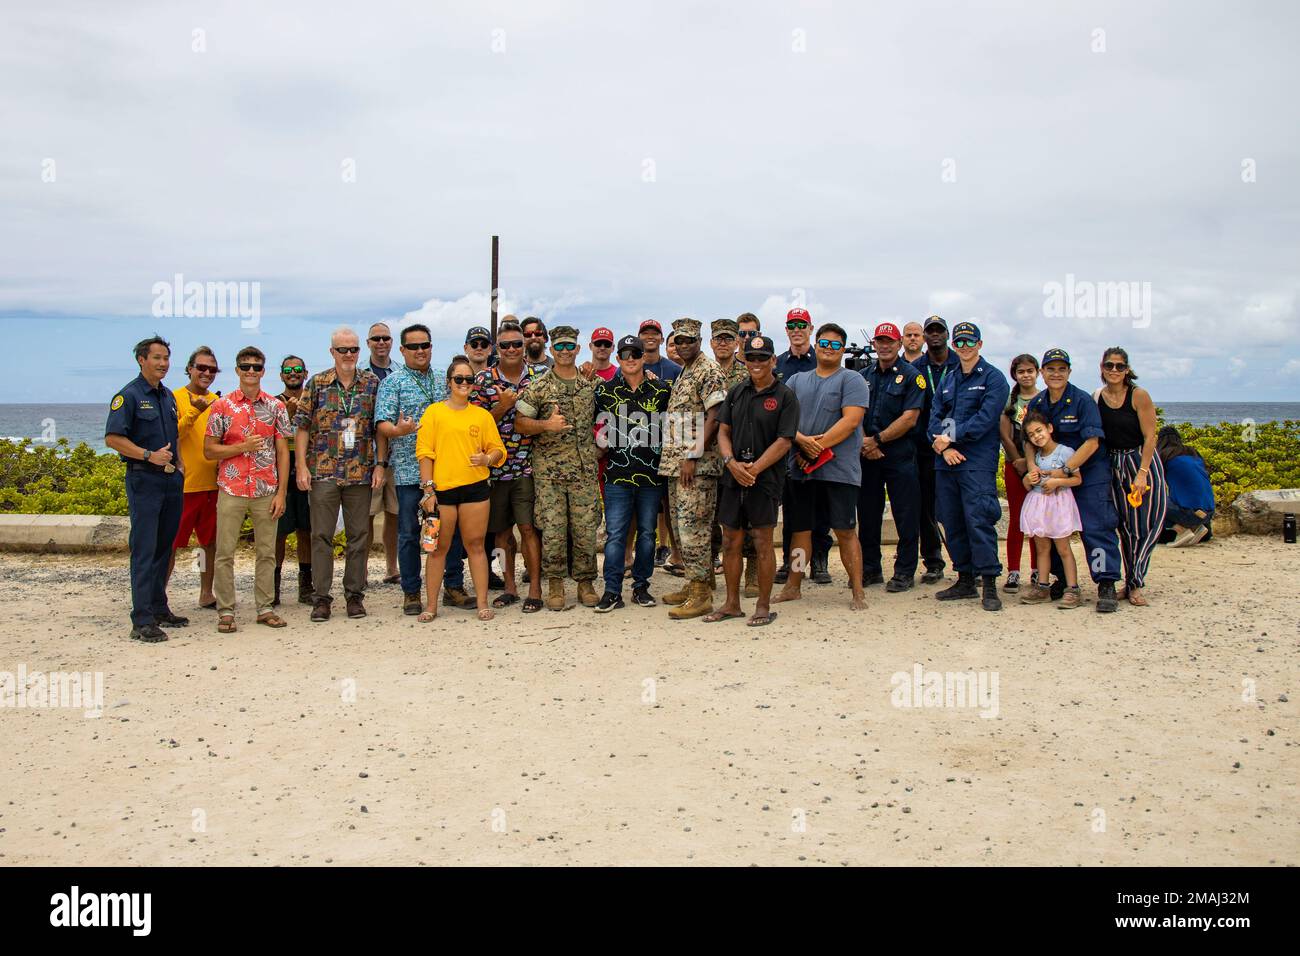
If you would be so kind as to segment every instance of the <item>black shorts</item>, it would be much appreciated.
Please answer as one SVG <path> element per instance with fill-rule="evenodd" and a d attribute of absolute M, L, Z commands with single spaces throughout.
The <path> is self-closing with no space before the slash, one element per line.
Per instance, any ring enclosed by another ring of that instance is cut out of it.
<path fill-rule="evenodd" d="M 771 494 L 769 490 L 756 486 L 745 488 L 726 483 L 719 490 L 717 513 L 719 523 L 727 528 L 734 529 L 768 528 L 776 526 L 780 498 Z"/>
<path fill-rule="evenodd" d="M 285 512 L 278 520 L 277 535 L 282 536 L 298 531 L 310 534 L 310 509 L 308 493 L 299 490 L 296 483 L 296 476 L 291 468 L 289 482 L 286 488 Z"/>
<path fill-rule="evenodd" d="M 490 501 L 490 483 L 486 479 L 472 484 L 436 492 L 437 501 L 439 505 L 455 506 Z"/>
<path fill-rule="evenodd" d="M 840 530 L 852 530 L 855 526 L 859 487 L 852 484 L 810 479 L 799 481 L 787 481 L 785 499 L 785 526 L 793 533 L 808 532 L 819 526 Z"/>

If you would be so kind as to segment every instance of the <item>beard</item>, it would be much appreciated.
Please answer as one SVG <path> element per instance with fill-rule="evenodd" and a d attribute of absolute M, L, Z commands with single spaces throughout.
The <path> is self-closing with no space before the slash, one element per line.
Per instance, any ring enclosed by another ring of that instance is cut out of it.
<path fill-rule="evenodd" d="M 541 359 L 544 353 L 544 349 L 542 345 L 538 344 L 538 345 L 529 344 L 526 350 L 527 355 L 529 359 L 535 362 Z"/>

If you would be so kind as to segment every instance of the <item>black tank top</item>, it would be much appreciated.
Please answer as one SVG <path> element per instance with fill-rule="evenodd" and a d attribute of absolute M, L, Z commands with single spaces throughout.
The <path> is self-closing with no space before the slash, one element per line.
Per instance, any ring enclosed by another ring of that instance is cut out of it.
<path fill-rule="evenodd" d="M 1133 388 L 1128 386 L 1122 406 L 1113 409 L 1106 401 L 1102 394 L 1098 393 L 1098 404 L 1105 436 L 1105 443 L 1109 450 L 1130 450 L 1142 447 L 1145 440 L 1138 415 L 1132 404 Z"/>

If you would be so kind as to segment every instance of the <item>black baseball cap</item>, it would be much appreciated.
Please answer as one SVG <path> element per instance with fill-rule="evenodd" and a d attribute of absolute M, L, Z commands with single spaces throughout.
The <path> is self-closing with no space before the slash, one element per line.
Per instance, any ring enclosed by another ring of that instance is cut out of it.
<path fill-rule="evenodd" d="M 765 359 L 773 357 L 774 351 L 772 340 L 760 333 L 746 340 L 743 345 L 744 354 L 745 358 L 760 358 Z"/>
<path fill-rule="evenodd" d="M 944 319 L 936 315 L 932 315 L 925 320 L 922 331 L 926 331 L 932 327 L 937 325 L 948 331 L 948 325 Z"/>
<path fill-rule="evenodd" d="M 492 342 L 492 335 L 486 327 L 476 326 L 469 329 L 466 335 L 465 341 L 467 344 L 475 338 L 482 338 Z"/>
<path fill-rule="evenodd" d="M 644 347 L 639 337 L 630 335 L 618 339 L 616 355 L 622 359 L 624 351 L 630 351 L 634 353 L 636 357 L 640 357 L 644 355 Z"/>

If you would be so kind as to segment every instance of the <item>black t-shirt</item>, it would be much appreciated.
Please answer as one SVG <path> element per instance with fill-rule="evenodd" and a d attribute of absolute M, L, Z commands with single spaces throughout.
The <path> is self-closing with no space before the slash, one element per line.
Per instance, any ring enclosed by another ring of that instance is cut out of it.
<path fill-rule="evenodd" d="M 799 425 L 799 403 L 792 390 L 780 381 L 775 381 L 766 389 L 759 392 L 751 381 L 747 380 L 731 387 L 719 411 L 718 422 L 729 426 L 733 453 L 739 462 L 756 462 L 770 446 L 780 438 L 794 439 Z M 755 485 L 773 494 L 780 494 L 786 475 L 788 456 L 784 456 L 760 474 Z M 722 482 L 729 486 L 739 486 L 728 469 L 723 469 Z"/>

